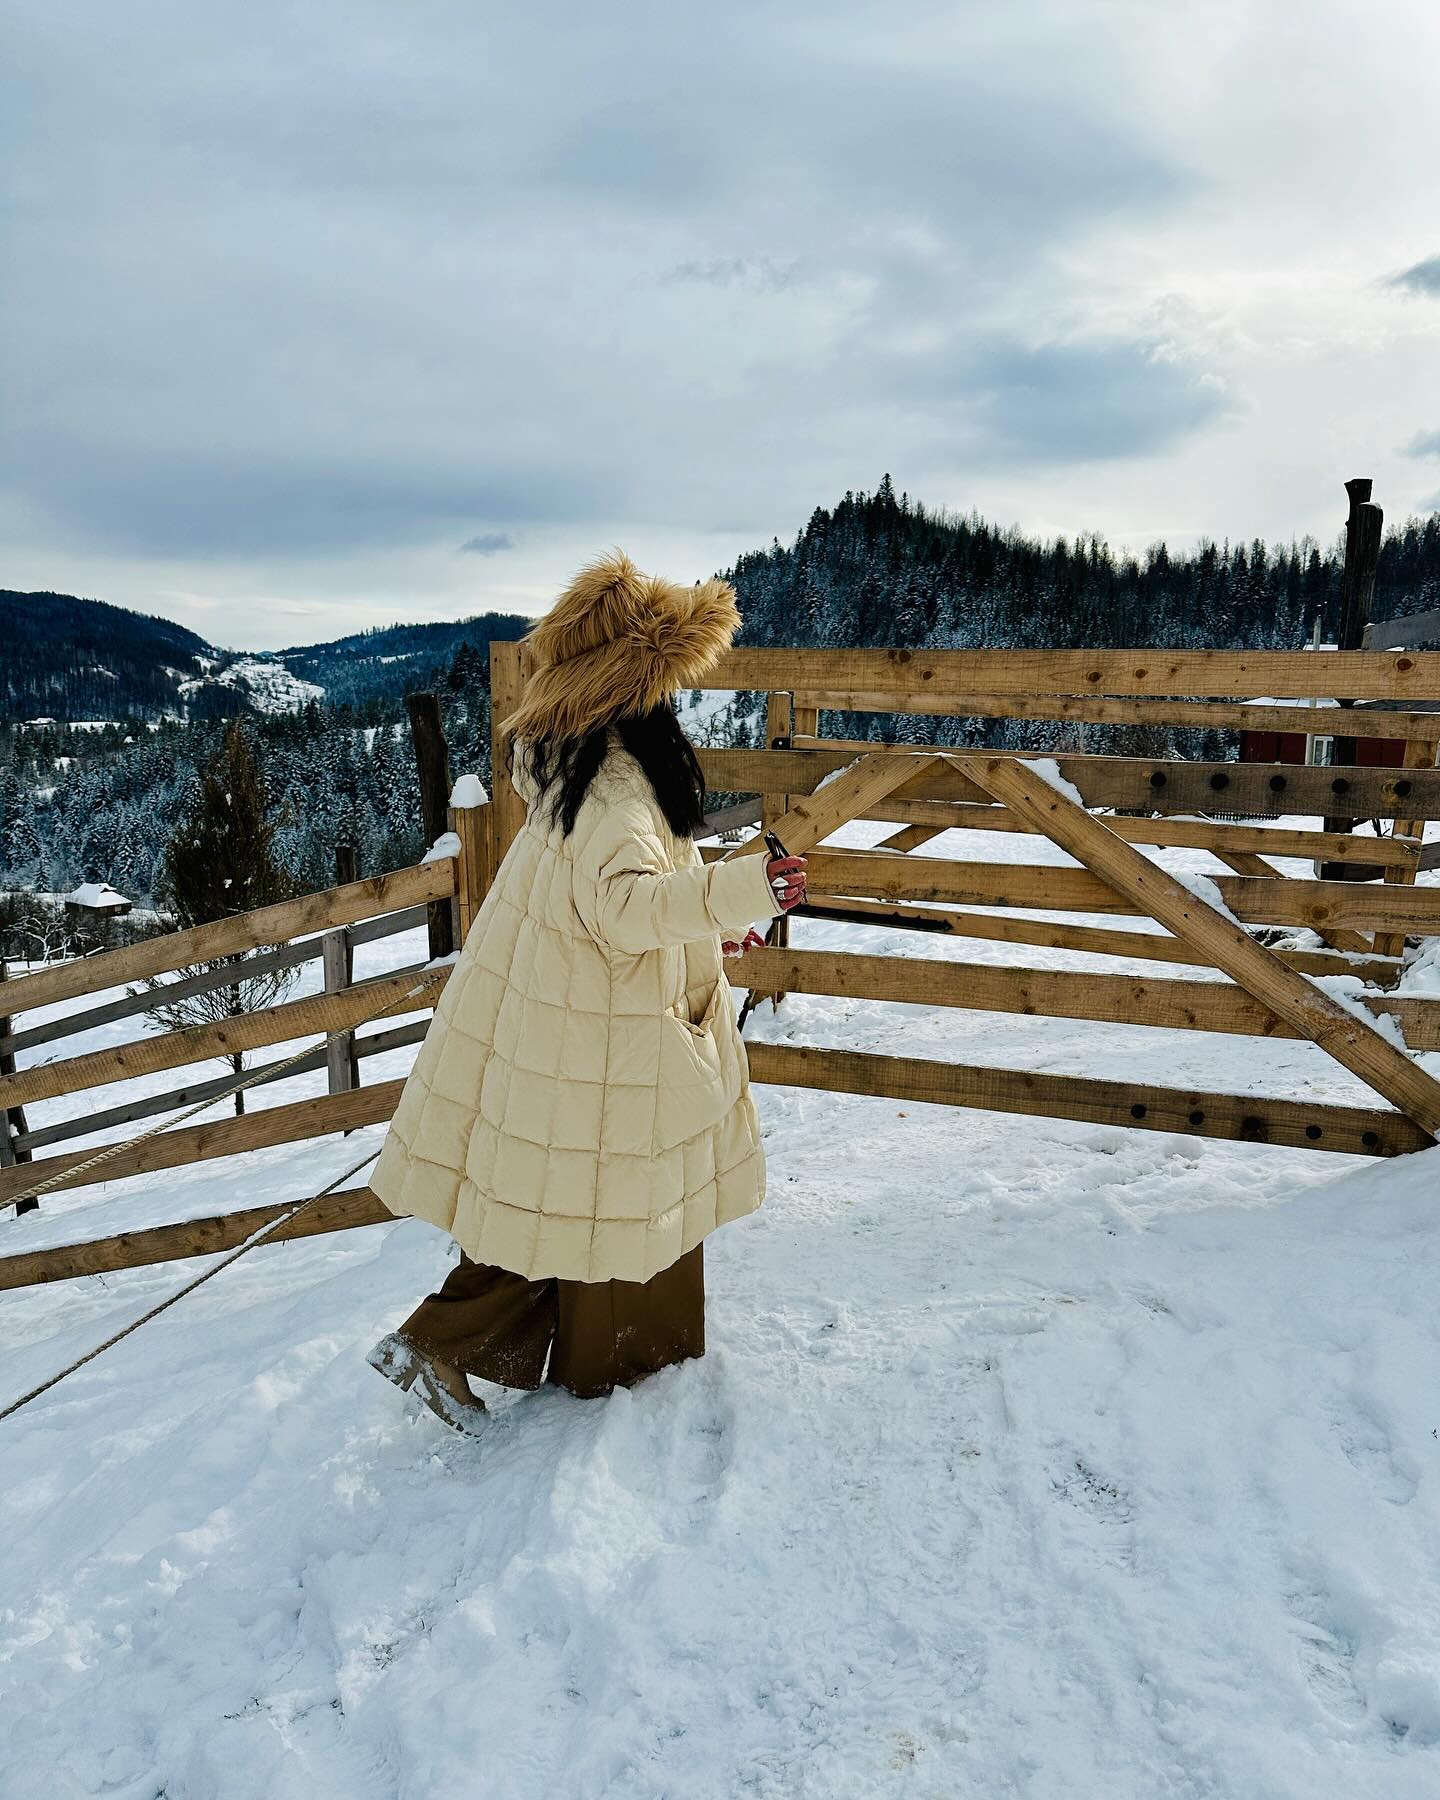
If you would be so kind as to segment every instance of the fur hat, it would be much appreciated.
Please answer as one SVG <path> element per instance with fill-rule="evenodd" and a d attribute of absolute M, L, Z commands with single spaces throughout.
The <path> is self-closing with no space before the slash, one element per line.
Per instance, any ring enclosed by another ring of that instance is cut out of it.
<path fill-rule="evenodd" d="M 688 587 L 643 573 L 619 550 L 585 567 L 525 639 L 530 670 L 518 709 L 500 723 L 507 738 L 576 738 L 613 719 L 652 711 L 678 689 L 695 685 L 727 650 L 741 620 L 732 587 L 717 578 Z"/>

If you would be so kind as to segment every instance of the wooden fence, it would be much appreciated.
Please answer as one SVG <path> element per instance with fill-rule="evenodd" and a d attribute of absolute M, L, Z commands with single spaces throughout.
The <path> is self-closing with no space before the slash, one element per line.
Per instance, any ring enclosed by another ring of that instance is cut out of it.
<path fill-rule="evenodd" d="M 1440 700 L 1440 652 L 733 650 L 711 675 L 708 686 L 757 692 L 767 721 L 761 746 L 701 752 L 712 790 L 758 796 L 758 812 L 792 848 L 810 851 L 811 897 L 801 916 L 1149 962 L 1155 976 L 802 949 L 778 920 L 767 947 L 728 967 L 732 983 L 762 995 L 807 993 L 1316 1042 L 1375 1090 L 1375 1106 L 1346 1106 L 798 1046 L 752 1043 L 755 1081 L 1361 1154 L 1394 1155 L 1429 1145 L 1440 1130 L 1440 1087 L 1399 1047 L 1307 977 L 1357 974 L 1381 990 L 1396 980 L 1406 940 L 1440 934 L 1440 889 L 1416 884 L 1425 821 L 1440 819 L 1435 713 L 1408 709 Z M 420 965 L 355 984 L 349 953 L 449 909 L 461 943 L 524 813 L 497 754 L 491 802 L 450 812 L 458 853 L 200 928 L 20 976 L 5 983 L 0 1060 L 0 1106 L 0 1206 L 40 1181 L 83 1186 L 94 1148 L 55 1148 L 112 1132 L 106 1182 L 384 1122 L 402 1083 L 362 1084 L 365 1059 L 419 1039 L 448 970 Z M 1397 712 L 1345 712 L 1345 733 L 1406 739 L 1405 768 L 1279 766 L 1072 753 L 1053 758 L 820 736 L 820 712 L 1067 720 L 1083 724 L 1293 730 L 1302 714 L 1276 701 L 1398 701 Z M 35 1012 L 180 970 L 170 997 L 319 960 L 326 991 L 235 1017 L 38 1063 L 25 1054 L 145 1013 L 156 996 L 127 993 L 38 1021 Z M 289 1195 L 270 1206 L 0 1258 L 0 1289 L 230 1248 L 294 1203 Z M 233 1078 L 209 1078 L 138 1098 L 104 1095 L 137 1078 L 338 1031 L 352 1034 L 289 1065 L 262 1064 L 259 1084 L 325 1069 L 327 1093 L 129 1139 L 123 1130 L 223 1094 Z M 916 854 L 949 828 L 1043 836 L 1073 854 L 1079 867 L 950 860 Z M 1374 992 L 1362 1004 L 1415 1051 L 1440 1049 L 1440 1002 Z M 366 1187 L 334 1195 L 276 1235 L 312 1235 L 387 1218 Z M 1140 846 L 1198 848 L 1214 856 L 1220 909 L 1164 873 Z M 504 716 L 524 684 L 524 646 L 491 645 L 493 713 Z M 1282 873 L 1272 858 L 1381 870 L 1377 881 L 1322 880 Z M 1378 822 L 1375 835 L 1263 822 L 1343 813 Z M 878 847 L 861 850 L 826 841 L 855 818 L 892 826 Z M 77 1118 L 41 1119 L 36 1109 L 81 1092 L 98 1100 Z M 1306 927 L 1317 945 L 1269 949 L 1263 940 Z M 389 1006 L 404 1020 L 364 1034 L 359 1028 Z M 1177 965 L 1221 970 L 1223 982 L 1167 973 Z M 1116 915 L 1116 925 L 1024 913 Z"/>

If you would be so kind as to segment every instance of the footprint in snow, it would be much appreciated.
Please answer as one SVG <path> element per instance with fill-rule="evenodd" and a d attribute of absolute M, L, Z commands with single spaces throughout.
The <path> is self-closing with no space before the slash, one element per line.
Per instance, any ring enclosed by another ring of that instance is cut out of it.
<path fill-rule="evenodd" d="M 1369 1403 L 1352 1394 L 1332 1418 L 1332 1426 L 1342 1451 L 1350 1465 L 1369 1479 L 1382 1499 L 1396 1506 L 1409 1504 L 1419 1487 L 1420 1469 L 1412 1458 L 1395 1446 L 1388 1427 Z"/>
<path fill-rule="evenodd" d="M 1094 1560 L 1114 1568 L 1132 1568 L 1135 1558 L 1133 1522 L 1135 1513 L 1132 1501 L 1122 1487 L 1099 1474 L 1079 1457 L 1051 1477 L 1052 1490 L 1056 1498 L 1066 1504 L 1067 1533 Z"/>

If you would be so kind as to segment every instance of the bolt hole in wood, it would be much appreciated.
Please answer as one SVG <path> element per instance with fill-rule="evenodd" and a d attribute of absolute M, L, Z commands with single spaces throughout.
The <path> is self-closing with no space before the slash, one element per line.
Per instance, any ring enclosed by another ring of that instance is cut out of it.
<path fill-rule="evenodd" d="M 1146 1117 L 1148 1109 L 1143 1103 L 1136 1103 L 1131 1106 L 1130 1111 L 1131 1117 L 1138 1120 Z"/>
<path fill-rule="evenodd" d="M 1152 772 L 1149 778 L 1149 783 L 1152 788 L 1161 789 L 1167 785 L 1167 775 L 1162 771 L 1157 770 Z"/>
<path fill-rule="evenodd" d="M 1322 1135 L 1322 1128 L 1316 1125 L 1310 1124 L 1305 1127 L 1305 1135 L 1308 1140 L 1315 1141 L 1319 1139 Z"/>
<path fill-rule="evenodd" d="M 1230 784 L 1230 777 L 1223 773 L 1217 773 L 1210 778 L 1210 786 L 1217 791 L 1227 789 Z"/>
<path fill-rule="evenodd" d="M 1188 1115 L 1188 1122 L 1197 1127 L 1204 1122 L 1206 1116 L 1203 1110 L 1199 1109 L 1194 1109 Z"/>
<path fill-rule="evenodd" d="M 1270 778 L 1269 787 L 1272 792 L 1283 792 L 1287 785 L 1286 778 L 1282 776 L 1277 775 Z"/>

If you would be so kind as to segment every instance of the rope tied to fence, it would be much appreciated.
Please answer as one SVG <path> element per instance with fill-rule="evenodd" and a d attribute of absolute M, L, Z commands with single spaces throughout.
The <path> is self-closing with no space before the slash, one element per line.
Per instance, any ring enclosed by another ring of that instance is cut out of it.
<path fill-rule="evenodd" d="M 55 1374 L 0 1410 L 1 1423 L 187 1296 L 331 1193 L 342 1183 L 376 1160 L 380 1153 L 379 1146 L 335 1178 L 317 1193 L 309 1196 L 254 1231 L 242 1244 L 155 1306 Z M 27 1199 L 106 1161 L 110 1156 L 173 1127 L 225 1099 L 230 1098 L 263 1079 L 273 1080 L 277 1074 L 313 1053 L 309 1045 L 289 1059 L 256 1072 L 181 1114 L 178 1119 L 164 1121 L 136 1138 L 124 1139 L 13 1198 L 17 1201 Z M 324 1045 L 348 1035 L 356 1025 L 371 1022 L 409 1004 L 449 975 L 448 967 L 427 971 L 422 979 L 404 994 L 323 1038 Z"/>
<path fill-rule="evenodd" d="M 338 1175 L 321 1191 L 304 1199 L 260 1228 L 233 1251 L 159 1303 L 55 1374 L 0 1410 L 0 1423 L 8 1418 L 165 1311 L 262 1242 L 268 1236 L 331 1193 L 343 1182 L 375 1160 L 380 1153 L 378 1146 L 350 1168 Z"/>

